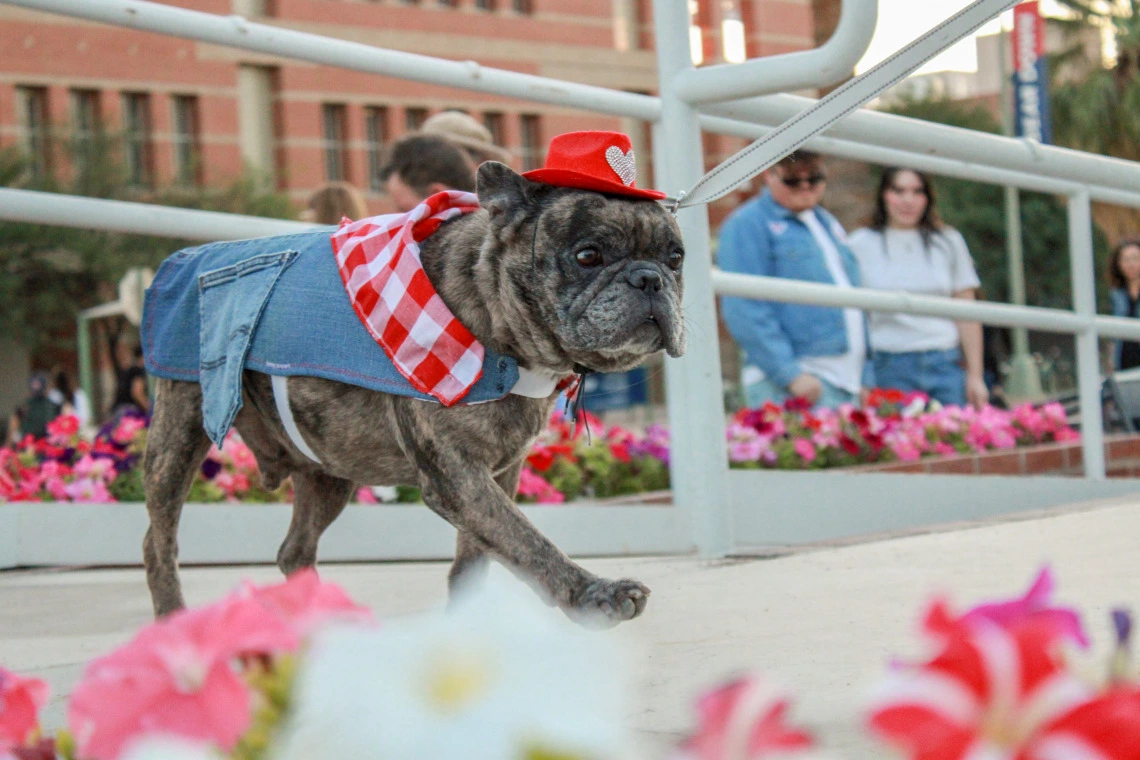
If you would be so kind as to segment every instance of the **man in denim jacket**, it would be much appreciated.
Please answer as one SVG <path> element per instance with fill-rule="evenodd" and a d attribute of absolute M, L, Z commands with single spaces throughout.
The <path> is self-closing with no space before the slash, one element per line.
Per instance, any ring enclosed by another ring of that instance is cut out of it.
<path fill-rule="evenodd" d="M 858 403 L 862 389 L 872 387 L 871 364 L 867 360 L 869 342 L 864 314 L 859 310 L 722 297 L 722 318 L 746 357 L 741 380 L 748 407 L 757 407 L 770 400 L 778 403 L 790 396 L 805 398 L 816 406 L 833 407 L 845 402 Z M 860 283 L 858 265 L 846 243 L 846 235 L 837 220 L 819 206 L 827 183 L 821 156 L 807 151 L 796 151 L 764 174 L 765 191 L 736 210 L 721 227 L 718 266 L 726 271 L 857 287 Z"/>

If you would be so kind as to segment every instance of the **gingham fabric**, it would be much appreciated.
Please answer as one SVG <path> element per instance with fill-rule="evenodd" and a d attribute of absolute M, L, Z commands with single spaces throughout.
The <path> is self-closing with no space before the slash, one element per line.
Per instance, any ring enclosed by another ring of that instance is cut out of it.
<path fill-rule="evenodd" d="M 364 326 L 390 357 L 395 367 L 415 388 L 438 399 L 446 407 L 461 401 L 481 375 L 485 349 L 444 304 L 426 275 L 421 264 L 419 243 L 436 231 L 443 222 L 479 209 L 477 197 L 471 192 L 447 191 L 432 196 L 407 213 L 372 217 L 353 222 L 345 219 L 331 238 L 332 248 L 351 304 Z"/>

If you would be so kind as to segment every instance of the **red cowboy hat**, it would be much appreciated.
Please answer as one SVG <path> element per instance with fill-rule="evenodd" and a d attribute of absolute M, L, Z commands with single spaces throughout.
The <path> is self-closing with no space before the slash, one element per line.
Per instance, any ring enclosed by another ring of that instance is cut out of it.
<path fill-rule="evenodd" d="M 525 172 L 522 176 L 532 181 L 559 187 L 575 188 L 652 200 L 660 200 L 666 197 L 665 193 L 653 190 L 638 189 L 635 184 L 636 172 L 635 158 L 629 137 L 621 133 L 604 131 L 581 131 L 559 135 L 551 140 L 544 168 Z"/>

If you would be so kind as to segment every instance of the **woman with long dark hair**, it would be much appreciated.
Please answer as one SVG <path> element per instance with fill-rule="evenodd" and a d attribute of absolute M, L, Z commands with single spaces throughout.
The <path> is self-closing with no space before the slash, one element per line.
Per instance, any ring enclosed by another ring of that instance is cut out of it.
<path fill-rule="evenodd" d="M 884 170 L 869 226 L 853 233 L 848 241 L 860 265 L 864 287 L 974 300 L 980 283 L 970 254 L 961 233 L 942 223 L 937 213 L 929 177 L 913 169 L 898 167 Z M 925 393 L 942 404 L 985 406 L 989 396 L 983 377 L 983 347 L 981 323 L 899 313 L 870 313 L 870 333 L 877 386 Z"/>
<path fill-rule="evenodd" d="M 1125 239 L 1119 242 L 1113 250 L 1108 265 L 1108 279 L 1111 290 L 1110 295 L 1113 316 L 1134 317 L 1140 316 L 1138 305 L 1140 301 L 1140 237 Z M 1140 342 L 1118 340 L 1114 342 L 1113 367 L 1117 370 L 1125 370 L 1140 366 Z"/>

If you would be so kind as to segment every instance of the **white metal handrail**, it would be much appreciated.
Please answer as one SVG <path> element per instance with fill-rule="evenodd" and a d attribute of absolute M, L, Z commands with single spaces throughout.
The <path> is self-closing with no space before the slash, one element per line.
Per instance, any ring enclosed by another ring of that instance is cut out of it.
<path fill-rule="evenodd" d="M 52 225 L 207 241 L 212 240 L 232 240 L 293 233 L 312 229 L 315 225 L 304 222 L 114 200 L 92 198 L 0 187 L 0 219 Z"/>
<path fill-rule="evenodd" d="M 832 137 L 938 157 L 998 167 L 1067 181 L 1083 185 L 1095 185 L 1131 192 L 1140 187 L 1140 163 L 1091 154 L 1055 146 L 1043 145 L 1030 140 L 980 132 L 862 108 L 831 127 L 828 134 Z M 735 120 L 774 126 L 799 113 L 814 103 L 813 99 L 787 94 L 780 94 L 710 105 L 702 110 L 707 113 Z"/>
<path fill-rule="evenodd" d="M 0 3 L 274 55 L 387 76 L 652 121 L 662 118 L 661 98 L 481 66 L 474 61 L 458 62 L 391 50 L 250 21 L 238 16 L 227 17 L 139 0 L 0 0 Z M 830 127 L 829 134 L 833 137 L 976 165 L 1000 167 L 1032 175 L 1127 192 L 1140 188 L 1140 164 L 897 116 L 863 109 Z M 706 113 L 726 119 L 701 117 L 702 127 L 733 134 L 749 123 L 773 127 L 809 107 L 815 100 L 785 93 L 706 106 Z M 735 66 L 706 67 L 719 78 L 734 79 Z M 668 54 L 688 64 L 687 47 Z M 767 67 L 786 60 L 786 55 L 765 59 Z M 682 68 L 669 76 L 679 79 Z M 675 191 L 683 188 L 664 185 L 665 189 Z"/>
<path fill-rule="evenodd" d="M 692 104 L 710 103 L 752 96 L 826 86 L 840 82 L 849 77 L 871 42 L 878 21 L 878 0 L 848 0 L 842 3 L 840 17 L 834 33 L 821 47 L 773 57 L 754 58 L 738 64 L 726 64 L 687 69 L 679 72 L 674 83 L 677 94 L 684 100 Z"/>

